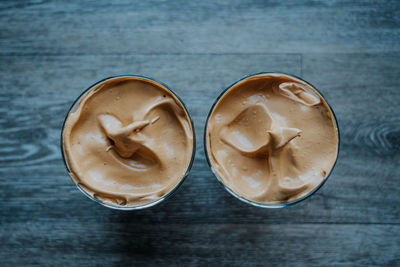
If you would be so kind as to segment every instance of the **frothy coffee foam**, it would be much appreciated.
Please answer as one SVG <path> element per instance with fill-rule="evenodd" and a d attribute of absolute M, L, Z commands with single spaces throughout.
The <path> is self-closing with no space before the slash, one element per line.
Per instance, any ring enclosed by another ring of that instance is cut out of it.
<path fill-rule="evenodd" d="M 126 76 L 109 79 L 98 84 L 83 95 L 77 104 L 76 108 L 70 112 L 66 121 L 63 133 L 63 150 L 70 175 L 77 184 L 92 196 L 107 204 L 122 206 L 136 206 L 151 203 L 163 197 L 177 186 L 185 174 L 190 163 L 193 151 L 193 132 L 189 117 L 180 101 L 165 87 L 147 78 Z"/>
<path fill-rule="evenodd" d="M 206 142 L 208 155 L 213 168 L 219 178 L 229 189 L 245 199 L 264 204 L 276 204 L 294 201 L 309 193 L 322 183 L 332 169 L 337 157 L 338 149 L 338 132 L 332 112 L 325 101 L 316 90 L 303 81 L 291 76 L 282 74 L 261 74 L 246 78 L 234 85 L 223 95 L 215 106 L 208 120 L 206 132 Z"/>

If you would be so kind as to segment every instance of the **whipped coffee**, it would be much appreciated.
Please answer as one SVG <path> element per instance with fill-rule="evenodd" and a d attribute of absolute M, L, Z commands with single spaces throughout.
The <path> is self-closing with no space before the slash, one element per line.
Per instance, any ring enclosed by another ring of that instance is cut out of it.
<path fill-rule="evenodd" d="M 164 86 L 148 78 L 132 76 L 124 76 L 108 79 L 97 84 L 85 93 L 70 112 L 66 120 L 63 132 L 63 151 L 68 169 L 72 178 L 86 193 L 108 205 L 129 207 L 145 205 L 161 199 L 176 187 L 187 173 L 194 151 L 193 128 L 189 117 L 184 107 L 177 97 Z"/>
<path fill-rule="evenodd" d="M 235 84 L 226 91 L 218 101 L 211 112 L 207 123 L 206 136 L 207 155 L 214 171 L 221 182 L 237 195 L 249 201 L 264 204 L 277 204 L 293 202 L 305 196 L 314 190 L 324 181 L 331 171 L 335 163 L 338 152 L 338 132 L 334 116 L 327 103 L 315 89 L 304 81 L 288 75 L 275 73 L 266 73 L 248 77 Z"/>

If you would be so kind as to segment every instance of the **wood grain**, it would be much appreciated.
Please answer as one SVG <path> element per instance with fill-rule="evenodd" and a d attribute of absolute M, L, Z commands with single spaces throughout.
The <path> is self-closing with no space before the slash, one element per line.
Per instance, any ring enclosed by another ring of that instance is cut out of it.
<path fill-rule="evenodd" d="M 364 52 L 400 52 L 396 37 L 399 33 L 399 6 L 397 0 L 387 1 L 280 1 L 236 0 L 227 2 L 221 1 L 137 1 L 133 2 L 124 0 L 114 2 L 111 6 L 108 1 L 68 1 L 32 1 L 17 3 L 3 2 L 0 7 L 0 25 L 8 25 L 2 27 L 1 38 L 2 53 L 60 54 L 149 53 L 267 53 L 298 53 L 317 52 L 321 53 Z"/>
<path fill-rule="evenodd" d="M 148 225 L 135 223 L 135 214 L 131 213 L 129 222 L 95 224 L 88 228 L 84 227 L 85 222 L 50 222 L 45 226 L 39 223 L 23 224 L 17 223 L 6 227 L 7 232 L 0 241 L 9 243 L 1 253 L 13 253 L 18 252 L 26 256 L 19 258 L 7 257 L 3 259 L 6 265 L 32 264 L 43 265 L 53 262 L 63 265 L 68 265 L 77 261 L 83 265 L 91 265 L 95 262 L 104 265 L 139 265 L 154 266 L 165 265 L 179 266 L 183 265 L 254 266 L 276 265 L 285 266 L 303 265 L 308 266 L 371 266 L 380 264 L 394 267 L 400 263 L 399 240 L 395 235 L 400 230 L 398 225 L 339 225 L 311 224 L 297 225 L 253 224 L 249 225 L 227 224 L 170 224 Z M 40 234 L 48 230 L 48 235 Z"/>
<path fill-rule="evenodd" d="M 0 202 L 0 266 L 53 265 L 180 265 L 248 266 L 269 265 L 292 266 L 400 266 L 400 195 L 399 190 L 400 168 L 400 94 L 398 78 L 400 74 L 400 4 L 396 1 L 249 1 L 162 1 L 118 2 L 24 1 L 0 1 Z M 329 181 L 311 198 L 294 206 L 277 210 L 269 210 L 248 206 L 229 195 L 218 183 L 209 169 L 204 156 L 202 137 L 205 120 L 212 103 L 224 88 L 245 75 L 261 71 L 279 71 L 301 76 L 320 90 L 336 113 L 341 134 L 340 158 Z M 194 121 L 197 135 L 197 153 L 192 171 L 183 185 L 170 199 L 150 209 L 134 212 L 124 212 L 107 209 L 89 200 L 78 191 L 68 176 L 61 158 L 60 144 L 61 126 L 70 106 L 83 90 L 100 79 L 119 74 L 144 74 L 165 82 L 184 100 Z"/>

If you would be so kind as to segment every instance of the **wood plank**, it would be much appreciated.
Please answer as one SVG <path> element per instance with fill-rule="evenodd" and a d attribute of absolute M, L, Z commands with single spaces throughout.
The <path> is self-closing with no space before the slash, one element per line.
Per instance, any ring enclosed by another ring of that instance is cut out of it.
<path fill-rule="evenodd" d="M 119 0 L 110 5 L 108 1 L 83 2 L 79 1 L 30 1 L 17 3 L 5 1 L 0 2 L 0 53 L 31 54 L 74 54 L 179 53 L 315 53 L 399 52 L 398 40 L 400 20 L 398 15 L 400 8 L 397 1 L 300 1 L 296 0 L 286 1 L 273 0 L 273 1 L 238 0 L 226 2 L 216 1 L 134 1 Z"/>
<path fill-rule="evenodd" d="M 400 215 L 400 197 L 396 190 L 400 170 L 396 167 L 400 157 L 397 144 L 399 111 L 391 105 L 400 97 L 393 78 L 400 74 L 400 54 L 387 55 L 337 54 L 328 55 L 312 54 L 304 55 L 302 71 L 300 55 L 176 55 L 84 56 L 3 56 L 0 65 L 0 69 L 7 79 L 0 81 L 1 98 L 0 116 L 0 191 L 4 192 L 0 198 L 8 204 L 0 210 L 0 221 L 11 223 L 29 221 L 28 213 L 44 222 L 58 220 L 63 216 L 78 218 L 94 224 L 100 216 L 107 222 L 115 222 L 120 213 L 106 209 L 89 201 L 75 189 L 66 172 L 61 159 L 59 140 L 62 123 L 69 106 L 77 95 L 91 83 L 104 77 L 120 73 L 141 73 L 154 76 L 170 85 L 186 102 L 195 122 L 198 140 L 196 159 L 191 173 L 181 189 L 168 201 L 152 209 L 138 212 L 137 223 L 155 223 L 167 220 L 172 223 L 229 223 L 233 221 L 240 223 L 317 223 L 385 223 L 398 224 Z M 224 87 L 247 73 L 277 69 L 299 75 L 303 72 L 305 78 L 316 85 L 325 94 L 337 113 L 342 134 L 342 142 L 340 160 L 331 178 L 317 194 L 305 202 L 283 210 L 261 210 L 242 203 L 231 196 L 219 185 L 206 164 L 203 151 L 202 135 L 205 119 L 212 102 Z M 370 103 L 352 105 L 349 96 L 356 101 L 374 93 L 377 85 L 382 92 L 379 105 L 370 110 Z M 387 125 L 384 131 L 367 125 L 381 126 Z M 346 75 L 346 67 L 357 75 Z M 386 69 L 387 76 L 377 75 Z M 8 88 L 14 88 L 13 92 L 8 94 Z M 364 118 L 372 119 L 365 124 Z M 228 72 L 226 66 L 231 66 Z"/>
<path fill-rule="evenodd" d="M 399 237 L 400 225 L 337 225 L 315 224 L 286 225 L 264 224 L 249 225 L 233 224 L 210 224 L 196 225 L 174 224 L 137 224 L 135 214 L 131 213 L 130 218 L 116 223 L 92 224 L 88 228 L 85 221 L 66 219 L 62 221 L 44 224 L 35 222 L 8 224 L 3 228 L 4 233 L 0 238 L 1 243 L 8 243 L 0 251 L 0 257 L 4 265 L 70 265 L 73 261 L 73 265 L 148 265 L 152 266 L 167 265 L 179 265 L 244 266 L 269 266 L 374 266 L 378 265 L 393 266 L 400 264 Z M 8 257 L 15 254 L 24 255 L 23 257 Z"/>

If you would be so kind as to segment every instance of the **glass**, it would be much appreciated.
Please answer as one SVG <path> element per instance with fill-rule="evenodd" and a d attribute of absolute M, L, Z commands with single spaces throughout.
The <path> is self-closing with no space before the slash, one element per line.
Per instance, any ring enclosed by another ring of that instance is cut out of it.
<path fill-rule="evenodd" d="M 211 107 L 206 122 L 204 129 L 203 140 L 204 151 L 207 162 L 214 175 L 222 186 L 232 195 L 236 198 L 248 204 L 259 207 L 266 208 L 281 208 L 293 205 L 302 201 L 309 198 L 323 186 L 330 176 L 336 164 L 339 155 L 340 139 L 340 134 L 337 121 L 335 114 L 326 99 L 318 89 L 317 89 L 311 84 L 303 79 L 291 74 L 284 73 L 278 72 L 260 72 L 258 73 L 250 74 L 245 76 L 237 81 L 228 86 L 217 98 Z M 325 179 L 315 188 L 312 191 L 298 199 L 288 202 L 279 203 L 275 204 L 265 204 L 252 201 L 242 197 L 238 195 L 234 192 L 227 186 L 223 182 L 219 177 L 217 173 L 214 169 L 211 162 L 208 154 L 207 145 L 207 128 L 208 122 L 213 111 L 216 105 L 223 96 L 235 85 L 245 79 L 262 74 L 275 74 L 287 76 L 295 78 L 300 80 L 306 83 L 318 93 L 320 97 L 324 99 L 329 109 L 333 116 L 338 138 L 337 151 L 336 158 L 334 163 L 329 173 Z"/>
<path fill-rule="evenodd" d="M 101 201 L 93 197 L 80 186 L 73 181 L 72 177 L 70 177 L 79 190 L 86 196 L 90 199 L 106 207 L 119 210 L 136 210 L 148 208 L 156 205 L 162 202 L 172 195 L 181 186 L 188 175 L 192 167 L 194 161 L 196 149 L 196 140 L 194 124 L 190 115 L 182 99 L 165 84 L 152 78 L 146 76 L 138 75 L 118 75 L 116 76 L 112 76 L 101 80 L 95 83 L 81 93 L 79 97 L 77 97 L 70 108 L 62 126 L 61 139 L 61 147 L 62 155 L 65 166 L 69 173 L 71 172 L 66 161 L 63 143 L 63 135 L 65 124 L 71 112 L 71 111 L 75 111 L 79 104 L 79 100 L 94 88 L 98 85 L 108 80 L 121 77 L 135 77 L 152 81 L 163 87 L 173 94 L 179 101 L 188 116 L 192 130 L 193 138 L 193 145 L 191 159 L 189 164 L 184 175 L 179 182 L 171 191 L 161 198 L 155 201 L 141 205 L 133 206 L 123 206 L 108 204 Z"/>

